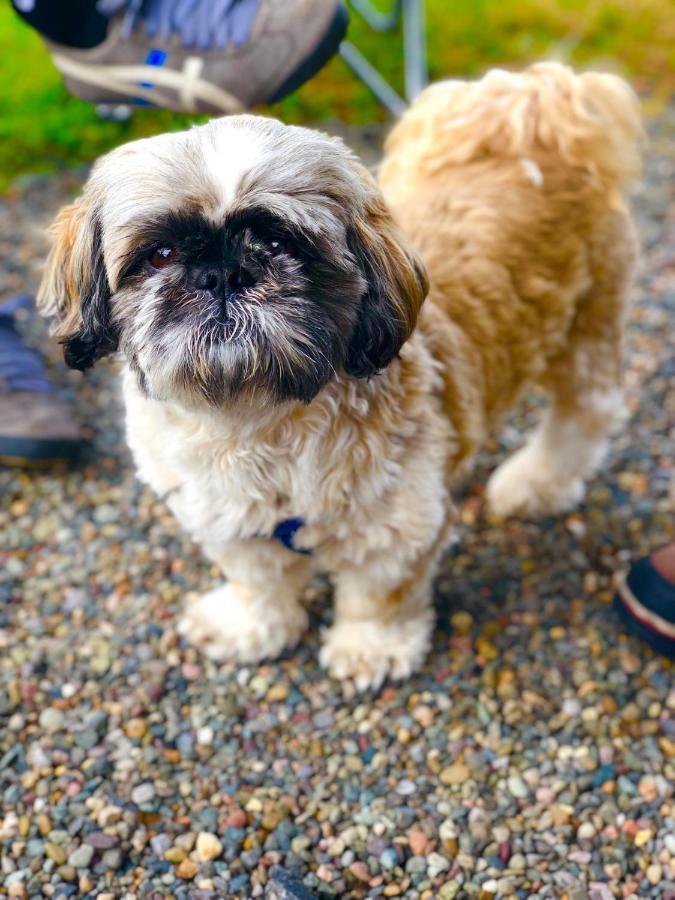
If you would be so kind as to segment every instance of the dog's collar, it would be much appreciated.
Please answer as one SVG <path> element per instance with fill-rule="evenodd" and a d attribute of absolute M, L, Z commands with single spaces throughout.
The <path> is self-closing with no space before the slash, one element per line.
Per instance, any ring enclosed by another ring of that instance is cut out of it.
<path fill-rule="evenodd" d="M 302 518 L 290 518 L 281 521 L 276 525 L 272 533 L 271 537 L 281 543 L 288 549 L 294 552 L 305 555 L 312 555 L 312 550 L 303 548 L 296 547 L 294 541 L 295 535 L 298 530 L 303 527 L 305 523 Z"/>

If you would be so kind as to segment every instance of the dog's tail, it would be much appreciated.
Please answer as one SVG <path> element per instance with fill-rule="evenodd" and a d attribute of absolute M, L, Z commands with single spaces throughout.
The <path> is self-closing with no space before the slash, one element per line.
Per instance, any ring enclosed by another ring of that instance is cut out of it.
<path fill-rule="evenodd" d="M 423 158 L 418 161 L 431 171 L 489 157 L 514 157 L 526 161 L 552 157 L 567 165 L 584 171 L 598 186 L 609 190 L 626 188 L 641 172 L 644 137 L 638 99 L 627 83 L 615 75 L 596 73 L 577 74 L 559 63 L 547 62 L 533 65 L 518 74 L 496 69 L 477 82 L 446 81 L 432 86 L 423 93 L 390 136 L 387 150 L 395 150 L 399 143 L 417 139 Z"/>

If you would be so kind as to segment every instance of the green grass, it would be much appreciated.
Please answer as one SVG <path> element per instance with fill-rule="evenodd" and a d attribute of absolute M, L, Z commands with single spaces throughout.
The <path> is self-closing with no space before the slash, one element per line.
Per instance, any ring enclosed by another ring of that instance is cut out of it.
<path fill-rule="evenodd" d="M 672 0 L 427 0 L 428 46 L 431 78 L 474 75 L 495 64 L 516 65 L 547 56 L 582 64 L 610 67 L 631 77 L 641 85 L 665 96 L 675 87 L 675 7 Z M 14 13 L 7 1 L 0 7 L 0 192 L 21 174 L 52 171 L 90 161 L 104 151 L 127 140 L 185 126 L 194 119 L 157 110 L 138 110 L 127 124 L 100 121 L 92 107 L 68 95 L 39 38 Z M 336 117 L 357 125 L 386 117 L 386 112 L 338 57 L 307 86 L 269 110 L 286 121 L 296 123 L 319 122 Z M 401 86 L 400 39 L 370 33 L 368 28 L 354 15 L 349 34 L 397 87 Z M 380 0 L 385 8 L 391 1 Z"/>

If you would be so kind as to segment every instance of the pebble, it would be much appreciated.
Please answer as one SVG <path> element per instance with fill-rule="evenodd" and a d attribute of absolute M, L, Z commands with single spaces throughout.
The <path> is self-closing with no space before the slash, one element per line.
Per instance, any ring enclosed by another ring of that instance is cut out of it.
<path fill-rule="evenodd" d="M 63 727 L 65 719 L 63 713 L 59 710 L 50 707 L 45 709 L 40 713 L 39 720 L 39 727 L 49 734 L 59 731 Z"/>
<path fill-rule="evenodd" d="M 183 880 L 190 880 L 194 879 L 198 872 L 199 868 L 197 864 L 192 860 L 186 857 L 175 869 L 177 877 Z"/>
<path fill-rule="evenodd" d="M 147 782 L 139 785 L 132 790 L 131 795 L 131 799 L 135 804 L 142 805 L 151 801 L 155 796 L 155 788 L 153 784 Z"/>
<path fill-rule="evenodd" d="M 208 832 L 200 832 L 197 837 L 196 844 L 196 851 L 198 859 L 202 862 L 207 862 L 216 859 L 221 855 L 223 848 L 221 843 L 216 835 Z"/>
<path fill-rule="evenodd" d="M 106 850 L 110 849 L 116 845 L 118 841 L 117 837 L 105 832 L 99 831 L 95 832 L 89 833 L 86 838 L 87 843 L 98 850 Z"/>
<path fill-rule="evenodd" d="M 654 885 L 658 885 L 661 883 L 663 871 L 661 865 L 657 863 L 653 863 L 646 869 L 646 877 L 650 884 Z"/>
<path fill-rule="evenodd" d="M 450 868 L 450 863 L 445 857 L 438 853 L 434 852 L 426 856 L 426 866 L 429 876 L 433 879 Z"/>
<path fill-rule="evenodd" d="M 214 739 L 214 730 L 209 726 L 205 726 L 197 730 L 197 744 L 204 746 L 211 746 Z"/>
<path fill-rule="evenodd" d="M 350 872 L 360 881 L 366 882 L 370 880 L 370 873 L 367 865 L 363 862 L 354 862 L 349 867 Z"/>
<path fill-rule="evenodd" d="M 426 834 L 422 831 L 418 829 L 412 829 L 408 834 L 408 839 L 411 852 L 414 856 L 424 855 L 429 845 L 429 840 Z"/>
<path fill-rule="evenodd" d="M 528 797 L 530 792 L 528 787 L 520 776 L 515 775 L 508 778 L 507 784 L 509 792 L 515 797 L 520 799 Z"/>
<path fill-rule="evenodd" d="M 577 838 L 580 840 L 592 840 L 596 834 L 596 830 L 592 823 L 587 822 L 580 825 L 577 831 Z"/>
<path fill-rule="evenodd" d="M 70 853 L 68 857 L 68 865 L 78 869 L 84 869 L 89 867 L 94 853 L 94 847 L 87 844 L 82 844 Z"/>
<path fill-rule="evenodd" d="M 456 763 L 441 770 L 439 778 L 442 784 L 450 786 L 462 784 L 468 780 L 470 776 L 470 769 L 462 763 Z"/>

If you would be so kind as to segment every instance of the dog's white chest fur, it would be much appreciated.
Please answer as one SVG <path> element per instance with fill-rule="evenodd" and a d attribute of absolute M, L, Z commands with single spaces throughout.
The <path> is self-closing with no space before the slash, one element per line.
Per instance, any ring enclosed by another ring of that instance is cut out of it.
<path fill-rule="evenodd" d="M 245 438 L 246 423 L 239 430 L 236 422 L 178 408 L 171 404 L 147 399 L 140 394 L 131 373 L 127 371 L 124 381 L 128 437 L 140 478 L 166 499 L 172 511 L 196 541 L 207 544 L 257 536 L 270 536 L 279 521 L 292 517 L 317 519 L 321 490 L 319 439 L 294 444 L 289 428 L 289 440 L 267 445 Z M 327 514 L 323 505 L 322 518 Z"/>

